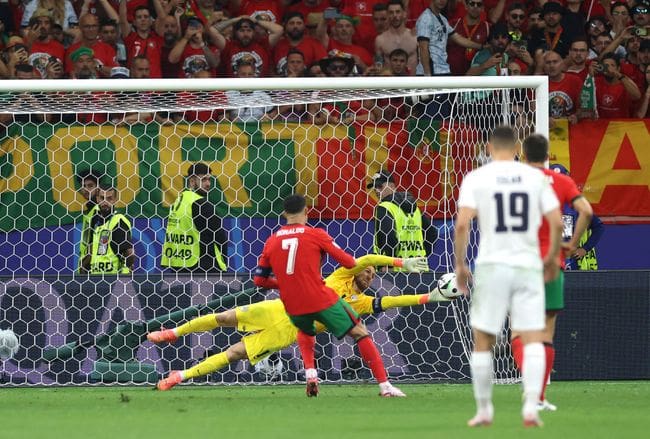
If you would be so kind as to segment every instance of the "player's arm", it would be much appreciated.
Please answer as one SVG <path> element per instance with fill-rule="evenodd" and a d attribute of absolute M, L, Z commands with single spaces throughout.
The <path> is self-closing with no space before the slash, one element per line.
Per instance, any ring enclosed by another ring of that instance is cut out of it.
<path fill-rule="evenodd" d="M 258 265 L 255 270 L 253 280 L 255 285 L 261 288 L 274 289 L 279 289 L 279 285 L 276 278 L 272 277 L 272 270 L 267 251 L 268 247 L 268 240 L 264 248 L 259 260 Z"/>
<path fill-rule="evenodd" d="M 572 205 L 573 208 L 578 214 L 572 238 L 569 242 L 567 251 L 569 252 L 569 256 L 573 255 L 577 249 L 580 239 L 589 226 L 593 215 L 593 210 L 591 205 L 585 197 L 582 195 L 573 200 Z"/>
<path fill-rule="evenodd" d="M 373 266 L 389 266 L 403 268 L 408 272 L 423 272 L 429 269 L 426 257 L 406 258 L 396 258 L 388 256 L 372 254 L 369 254 L 356 259 L 356 265 L 352 268 L 347 268 L 341 267 L 334 271 L 331 276 L 353 276 L 361 272 L 368 267 Z"/>

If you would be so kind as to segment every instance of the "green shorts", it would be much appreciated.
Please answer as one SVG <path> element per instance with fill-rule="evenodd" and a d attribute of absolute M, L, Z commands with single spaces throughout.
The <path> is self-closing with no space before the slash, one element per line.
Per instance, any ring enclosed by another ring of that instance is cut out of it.
<path fill-rule="evenodd" d="M 316 335 L 315 321 L 322 323 L 328 330 L 340 340 L 355 326 L 359 323 L 359 316 L 351 307 L 348 303 L 339 298 L 339 300 L 331 306 L 321 311 L 313 313 L 299 315 L 289 316 L 293 324 L 302 331 L 309 335 Z"/>
<path fill-rule="evenodd" d="M 558 311 L 564 309 L 564 272 L 560 270 L 559 276 L 555 280 L 545 283 L 545 307 L 547 311 Z"/>

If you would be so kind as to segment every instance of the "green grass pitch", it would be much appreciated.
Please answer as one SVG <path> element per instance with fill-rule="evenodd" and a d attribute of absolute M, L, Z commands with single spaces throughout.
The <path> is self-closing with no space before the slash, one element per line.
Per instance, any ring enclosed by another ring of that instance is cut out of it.
<path fill-rule="evenodd" d="M 542 412 L 545 427 L 538 429 L 523 429 L 520 419 L 520 387 L 516 385 L 497 385 L 494 392 L 495 422 L 490 428 L 469 429 L 464 422 L 475 413 L 471 387 L 467 384 L 422 384 L 400 385 L 409 397 L 390 399 L 377 397 L 377 385 L 322 385 L 319 398 L 306 398 L 303 386 L 182 386 L 165 393 L 141 387 L 0 388 L 0 438 L 123 439 L 129 438 L 220 439 L 326 438 L 330 439 L 425 438 L 522 438 L 544 437 L 561 439 L 632 438 L 648 437 L 647 417 L 650 412 L 650 381 L 630 382 L 556 382 L 549 387 L 548 398 L 560 408 L 557 412 Z"/>

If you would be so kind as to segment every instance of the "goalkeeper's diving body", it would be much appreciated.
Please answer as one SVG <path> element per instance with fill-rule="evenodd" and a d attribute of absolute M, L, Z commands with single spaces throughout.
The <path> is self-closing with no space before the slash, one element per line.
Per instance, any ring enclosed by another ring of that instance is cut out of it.
<path fill-rule="evenodd" d="M 147 336 L 148 340 L 155 343 L 174 342 L 180 337 L 192 333 L 209 331 L 219 327 L 233 327 L 243 332 L 248 332 L 239 341 L 222 352 L 211 356 L 191 368 L 180 371 L 173 371 L 156 385 L 159 390 L 168 390 L 183 381 L 213 373 L 239 360 L 248 360 L 254 365 L 271 354 L 296 343 L 298 330 L 291 322 L 280 299 L 274 299 L 237 307 L 223 312 L 201 316 L 175 328 L 151 332 Z M 374 297 L 363 293 L 369 287 L 376 274 L 375 266 L 393 266 L 402 267 L 405 272 L 422 272 L 428 270 L 426 258 L 421 257 L 404 259 L 378 255 L 367 255 L 357 259 L 357 265 L 351 269 L 340 267 L 324 280 L 326 285 L 330 287 L 360 315 L 375 314 L 391 308 L 421 305 L 432 302 L 450 301 L 435 288 L 427 294 Z M 321 332 L 326 329 L 321 325 L 317 325 L 317 331 Z"/>

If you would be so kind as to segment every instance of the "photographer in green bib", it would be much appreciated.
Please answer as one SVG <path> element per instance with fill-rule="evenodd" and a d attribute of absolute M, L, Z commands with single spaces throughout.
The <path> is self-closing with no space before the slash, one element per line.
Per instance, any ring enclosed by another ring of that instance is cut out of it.
<path fill-rule="evenodd" d="M 83 258 L 82 265 L 82 273 L 97 274 L 128 274 L 132 272 L 135 259 L 135 255 L 131 237 L 131 223 L 123 214 L 115 212 L 115 207 L 118 197 L 117 189 L 108 185 L 100 184 L 96 196 L 97 205 L 98 209 L 92 218 L 91 225 L 93 235 L 90 253 Z"/>
<path fill-rule="evenodd" d="M 188 188 L 180 193 L 176 201 L 170 208 L 164 244 L 162 250 L 161 266 L 181 272 L 218 272 L 227 270 L 227 233 L 223 230 L 221 219 L 216 215 L 214 206 L 208 199 L 208 193 L 211 188 L 211 177 L 209 165 L 203 163 L 195 163 L 190 166 L 187 175 L 187 182 Z"/>
<path fill-rule="evenodd" d="M 379 201 L 374 214 L 374 253 L 399 258 L 426 257 L 432 254 L 434 243 L 437 238 L 437 231 L 430 218 L 422 213 L 418 207 L 416 199 L 410 193 L 397 191 L 393 176 L 385 170 L 374 175 L 371 182 L 367 185 L 367 189 L 373 189 Z"/>

